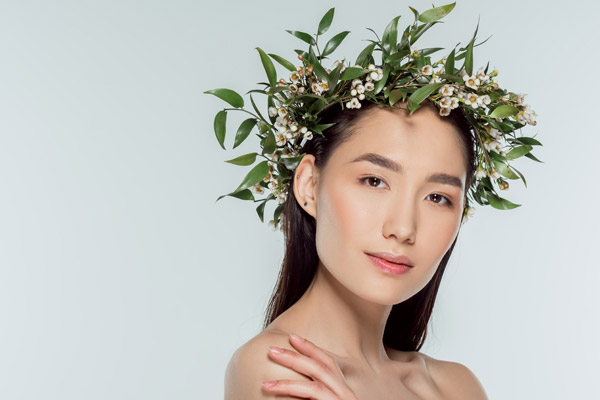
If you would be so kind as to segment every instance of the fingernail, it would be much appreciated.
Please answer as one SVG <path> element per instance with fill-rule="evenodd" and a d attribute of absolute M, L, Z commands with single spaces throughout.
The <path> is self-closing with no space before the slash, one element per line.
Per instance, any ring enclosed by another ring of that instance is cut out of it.
<path fill-rule="evenodd" d="M 282 350 L 281 348 L 272 346 L 269 350 L 273 353 L 279 354 L 283 352 L 283 348 Z"/>
<path fill-rule="evenodd" d="M 263 381 L 263 386 L 266 387 L 270 387 L 274 386 L 277 382 L 278 381 L 265 381 L 264 383 Z"/>
<path fill-rule="evenodd" d="M 299 336 L 292 333 L 290 333 L 290 337 L 294 340 L 295 340 L 299 342 L 304 341 L 304 339 Z"/>

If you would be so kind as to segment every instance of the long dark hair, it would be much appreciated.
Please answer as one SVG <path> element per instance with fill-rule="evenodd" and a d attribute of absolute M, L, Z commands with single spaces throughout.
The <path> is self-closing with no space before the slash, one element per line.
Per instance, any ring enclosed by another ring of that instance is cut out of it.
<path fill-rule="evenodd" d="M 306 291 L 315 276 L 319 261 L 315 242 L 316 220 L 301 208 L 296 200 L 292 189 L 295 176 L 293 173 L 282 215 L 282 228 L 285 238 L 285 253 L 283 263 L 272 295 L 267 308 L 263 329 L 298 300 Z M 418 351 L 422 346 L 426 338 L 428 324 L 443 274 L 457 239 L 458 235 L 442 259 L 433 277 L 424 288 L 410 298 L 393 306 L 386 324 L 383 341 L 386 346 L 402 351 Z M 336 123 L 325 131 L 323 135 L 315 134 L 312 140 L 307 141 L 301 152 L 315 156 L 315 164 L 321 171 L 335 148 L 351 137 L 353 129 L 361 117 L 369 115 L 366 111 L 375 107 L 383 108 L 373 103 L 364 101 L 360 109 L 342 109 L 338 103 L 322 111 L 320 115 L 320 123 Z M 453 109 L 449 116 L 444 117 L 454 125 L 460 133 L 467 173 L 465 195 L 472 182 L 475 166 L 475 151 L 471 128 L 461 108 Z M 421 107 L 436 107 L 431 104 L 425 104 Z"/>

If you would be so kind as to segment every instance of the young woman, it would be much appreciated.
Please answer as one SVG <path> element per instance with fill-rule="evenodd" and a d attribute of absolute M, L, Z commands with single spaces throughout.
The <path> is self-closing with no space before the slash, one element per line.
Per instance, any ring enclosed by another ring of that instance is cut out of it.
<path fill-rule="evenodd" d="M 272 298 L 264 330 L 237 350 L 228 365 L 225 382 L 225 400 L 280 398 L 341 399 L 443 399 L 478 400 L 488 398 L 477 378 L 467 367 L 459 363 L 437 360 L 420 352 L 441 278 L 458 236 L 464 210 L 466 194 L 474 173 L 473 139 L 463 115 L 457 109 L 448 117 L 441 117 L 434 106 L 423 106 L 411 116 L 405 109 L 389 109 L 370 103 L 357 110 L 333 108 L 323 119 L 338 123 L 327 130 L 326 135 L 316 137 L 304 147 L 306 154 L 296 169 L 284 210 L 285 258 L 275 293 Z M 262 381 L 279 381 L 273 386 L 261 387 Z M 309 341 L 295 341 L 289 334 L 295 334 Z"/>
<path fill-rule="evenodd" d="M 470 200 L 504 210 L 519 206 L 499 196 L 492 184 L 505 191 L 508 187 L 507 179 L 525 178 L 508 161 L 523 156 L 539 161 L 530 152 L 539 141 L 513 133 L 527 124 L 536 125 L 535 113 L 524 101 L 524 96 L 499 88 L 495 70 L 473 69 L 474 36 L 466 46 L 456 48 L 436 62 L 429 57 L 440 48 L 417 49 L 414 44 L 419 37 L 452 10 L 454 3 L 415 13 L 415 22 L 404 30 L 397 29 L 398 16 L 359 55 L 353 67 L 337 60 L 329 69 L 321 64 L 349 32 L 338 33 L 319 49 L 318 38 L 327 31 L 333 17 L 333 7 L 322 17 L 315 37 L 302 32 L 287 31 L 310 45 L 307 52 L 298 51 L 300 66 L 257 48 L 269 80 L 264 90 L 252 90 L 268 96 L 269 111 L 267 120 L 251 100 L 256 114 L 242 123 L 236 135 L 235 148 L 256 124 L 263 149 L 228 161 L 240 165 L 251 165 L 258 156 L 268 158 L 254 166 L 231 196 L 262 202 L 256 209 L 262 221 L 266 201 L 276 199 L 280 203 L 271 222 L 282 229 L 286 242 L 284 261 L 262 331 L 235 351 L 226 369 L 225 400 L 255 400 L 268 398 L 338 400 L 400 399 L 407 400 L 483 400 L 488 397 L 475 375 L 461 363 L 438 360 L 421 353 L 441 279 L 456 242 L 463 219 L 471 214 Z M 224 88 L 208 91 L 240 110 L 245 102 L 238 93 Z M 216 115 L 214 123 L 216 136 L 223 148 L 227 108 Z M 278 79 L 271 58 L 291 71 L 289 81 Z M 259 194 L 272 190 L 265 199 L 256 200 L 248 188 Z M 373 53 L 381 52 L 381 61 L 376 67 Z"/>

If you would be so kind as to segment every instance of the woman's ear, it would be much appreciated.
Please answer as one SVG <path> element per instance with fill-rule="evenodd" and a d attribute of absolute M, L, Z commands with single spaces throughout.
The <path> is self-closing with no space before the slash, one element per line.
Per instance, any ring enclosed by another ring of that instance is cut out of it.
<path fill-rule="evenodd" d="M 293 189 L 295 198 L 303 209 L 310 215 L 316 219 L 316 189 L 319 171 L 315 164 L 315 157 L 311 154 L 305 154 L 295 170 L 294 185 Z"/>

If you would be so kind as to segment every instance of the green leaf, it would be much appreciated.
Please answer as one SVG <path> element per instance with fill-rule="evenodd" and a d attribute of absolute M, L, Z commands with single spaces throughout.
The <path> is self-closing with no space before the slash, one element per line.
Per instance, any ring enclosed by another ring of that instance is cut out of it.
<path fill-rule="evenodd" d="M 397 29 L 398 21 L 402 16 L 397 16 L 390 21 L 386 27 L 383 34 L 382 38 L 382 42 L 385 53 L 391 54 L 396 50 L 397 38 Z"/>
<path fill-rule="evenodd" d="M 261 202 L 261 203 L 256 209 L 258 215 L 262 223 L 263 221 L 264 223 L 264 210 L 267 200 L 265 200 Z"/>
<path fill-rule="evenodd" d="M 369 63 L 370 59 L 372 58 L 372 54 L 374 49 L 376 45 L 376 43 L 371 43 L 360 53 L 356 60 L 355 64 L 358 65 L 364 66 Z"/>
<path fill-rule="evenodd" d="M 506 118 L 513 115 L 517 114 L 520 110 L 516 107 L 508 105 L 501 105 L 497 107 L 496 107 L 489 116 L 489 117 L 494 118 Z"/>
<path fill-rule="evenodd" d="M 256 118 L 249 118 L 244 120 L 239 127 L 235 137 L 234 142 L 233 148 L 235 148 L 243 142 L 248 136 L 250 132 L 256 124 L 257 122 Z"/>
<path fill-rule="evenodd" d="M 497 171 L 503 176 L 509 179 L 518 179 L 518 176 L 511 170 L 509 166 L 502 162 L 501 161 L 493 160 L 492 162 Z"/>
<path fill-rule="evenodd" d="M 274 66 L 268 55 L 261 49 L 257 47 L 258 52 L 259 52 L 262 63 L 265 70 L 271 87 L 275 87 L 277 79 L 276 75 L 276 71 Z"/>
<path fill-rule="evenodd" d="M 275 225 L 278 225 L 280 215 L 283 210 L 285 203 L 283 203 L 278 205 L 274 212 L 274 221 Z"/>
<path fill-rule="evenodd" d="M 512 209 L 513 209 L 522 205 L 516 204 L 509 201 L 505 199 L 488 192 L 486 196 L 491 206 L 497 209 L 503 210 Z"/>
<path fill-rule="evenodd" d="M 246 166 L 250 165 L 254 163 L 258 154 L 254 152 L 255 153 L 249 153 L 230 160 L 226 160 L 225 162 L 240 166 Z"/>
<path fill-rule="evenodd" d="M 220 88 L 216 89 L 210 90 L 203 92 L 207 94 L 212 94 L 220 98 L 228 103 L 233 107 L 238 108 L 243 108 L 244 104 L 243 98 L 236 92 L 232 90 L 224 88 Z"/>
<path fill-rule="evenodd" d="M 385 64 L 383 68 L 382 75 L 382 79 L 381 79 L 375 83 L 373 92 L 371 92 L 375 95 L 377 95 L 386 84 L 387 82 L 390 71 L 390 67 L 391 68 L 389 64 Z M 391 88 L 394 85 L 390 85 Z"/>
<path fill-rule="evenodd" d="M 542 143 L 541 143 L 535 139 L 530 137 L 520 137 L 516 139 L 516 140 L 521 143 L 534 146 L 535 145 L 542 145 Z"/>
<path fill-rule="evenodd" d="M 455 49 L 452 50 L 452 51 L 447 57 L 445 65 L 445 71 L 447 75 L 453 75 L 454 73 L 455 52 Z"/>
<path fill-rule="evenodd" d="M 286 30 L 286 32 L 287 32 L 298 38 L 302 40 L 310 45 L 315 45 L 313 37 L 309 34 L 304 32 L 298 31 L 294 31 Z"/>
<path fill-rule="evenodd" d="M 471 41 L 467 47 L 466 53 L 465 54 L 465 58 L 464 65 L 465 71 L 469 76 L 472 75 L 473 71 L 473 41 Z"/>
<path fill-rule="evenodd" d="M 410 54 L 410 50 L 406 49 L 397 52 L 387 57 L 386 56 L 385 63 L 388 63 L 400 60 Z"/>
<path fill-rule="evenodd" d="M 400 89 L 395 89 L 390 92 L 389 99 L 389 104 L 393 106 L 396 102 L 402 98 L 405 98 L 406 94 L 406 92 Z"/>
<path fill-rule="evenodd" d="M 418 20 L 423 23 L 428 23 L 436 21 L 441 19 L 451 12 L 455 8 L 456 3 L 452 3 L 450 4 L 430 9 L 425 11 L 419 15 Z"/>
<path fill-rule="evenodd" d="M 330 8 L 327 12 L 322 18 L 318 26 L 318 33 L 316 34 L 320 35 L 324 34 L 329 28 L 332 22 L 332 21 L 334 14 L 334 8 Z"/>
<path fill-rule="evenodd" d="M 248 188 L 258 183 L 264 179 L 269 171 L 268 161 L 266 160 L 254 166 L 248 173 L 244 178 L 238 187 L 234 192 L 238 192 Z"/>
<path fill-rule="evenodd" d="M 525 187 L 527 187 L 527 185 L 524 175 L 518 170 L 513 166 L 510 167 L 519 175 L 523 182 Z"/>
<path fill-rule="evenodd" d="M 506 157 L 509 159 L 515 159 L 521 157 L 526 154 L 530 152 L 533 148 L 532 146 L 528 145 L 522 145 L 524 146 L 519 146 L 514 148 L 507 153 Z"/>
<path fill-rule="evenodd" d="M 277 55 L 269 53 L 269 56 L 272 58 L 284 67 L 290 71 L 296 71 L 296 66 L 295 68 L 294 64 L 283 58 Z"/>
<path fill-rule="evenodd" d="M 276 140 L 274 134 L 272 130 L 270 130 L 267 135 L 264 142 L 263 146 L 263 150 L 262 153 L 265 154 L 271 154 L 275 151 L 276 145 Z"/>
<path fill-rule="evenodd" d="M 437 91 L 445 83 L 436 83 L 434 84 L 430 84 L 422 87 L 418 89 L 412 93 L 408 100 L 408 106 L 411 114 L 413 114 L 416 110 L 421 102 L 425 100 L 428 96 Z"/>
<path fill-rule="evenodd" d="M 251 95 L 248 97 L 250 97 L 251 103 L 258 116 L 265 122 L 267 122 L 263 116 L 262 115 L 253 99 Z"/>
<path fill-rule="evenodd" d="M 321 55 L 324 56 L 330 55 L 340 44 L 348 34 L 351 31 L 344 31 L 340 33 L 331 38 L 326 44 L 324 49 Z"/>
<path fill-rule="evenodd" d="M 314 125 L 311 130 L 317 133 L 321 133 L 322 134 L 324 130 L 336 124 L 334 123 L 329 123 L 327 124 L 322 124 Z"/>
<path fill-rule="evenodd" d="M 328 73 L 327 72 L 316 58 L 316 56 L 310 51 L 309 52 L 305 58 L 309 63 L 309 64 L 313 66 L 313 71 L 317 76 L 319 78 L 323 80 L 325 80 L 329 82 L 330 78 Z M 311 49 L 309 49 L 312 50 L 312 46 Z M 331 84 L 330 87 L 331 89 Z"/>
<path fill-rule="evenodd" d="M 347 67 L 349 68 L 345 68 L 340 77 L 340 80 L 345 81 L 354 79 L 363 75 L 371 71 L 368 69 L 356 67 Z"/>
<path fill-rule="evenodd" d="M 543 163 L 543 161 L 542 161 L 537 158 L 531 153 L 527 153 L 526 155 L 525 153 L 525 157 L 527 157 L 533 160 L 538 162 Z"/>
<path fill-rule="evenodd" d="M 298 165 L 301 161 L 305 154 L 301 154 L 301 155 L 294 157 L 281 157 L 280 160 L 289 170 L 294 170 Z"/>
<path fill-rule="evenodd" d="M 225 149 L 224 143 L 226 130 L 226 121 L 227 111 L 223 110 L 217 113 L 214 119 L 214 130 L 218 141 L 222 148 Z"/>
<path fill-rule="evenodd" d="M 229 196 L 237 198 L 244 200 L 254 200 L 254 198 L 253 194 L 250 189 L 246 189 L 238 192 L 232 192 L 228 194 L 219 196 L 216 201 L 217 201 L 224 197 Z"/>

